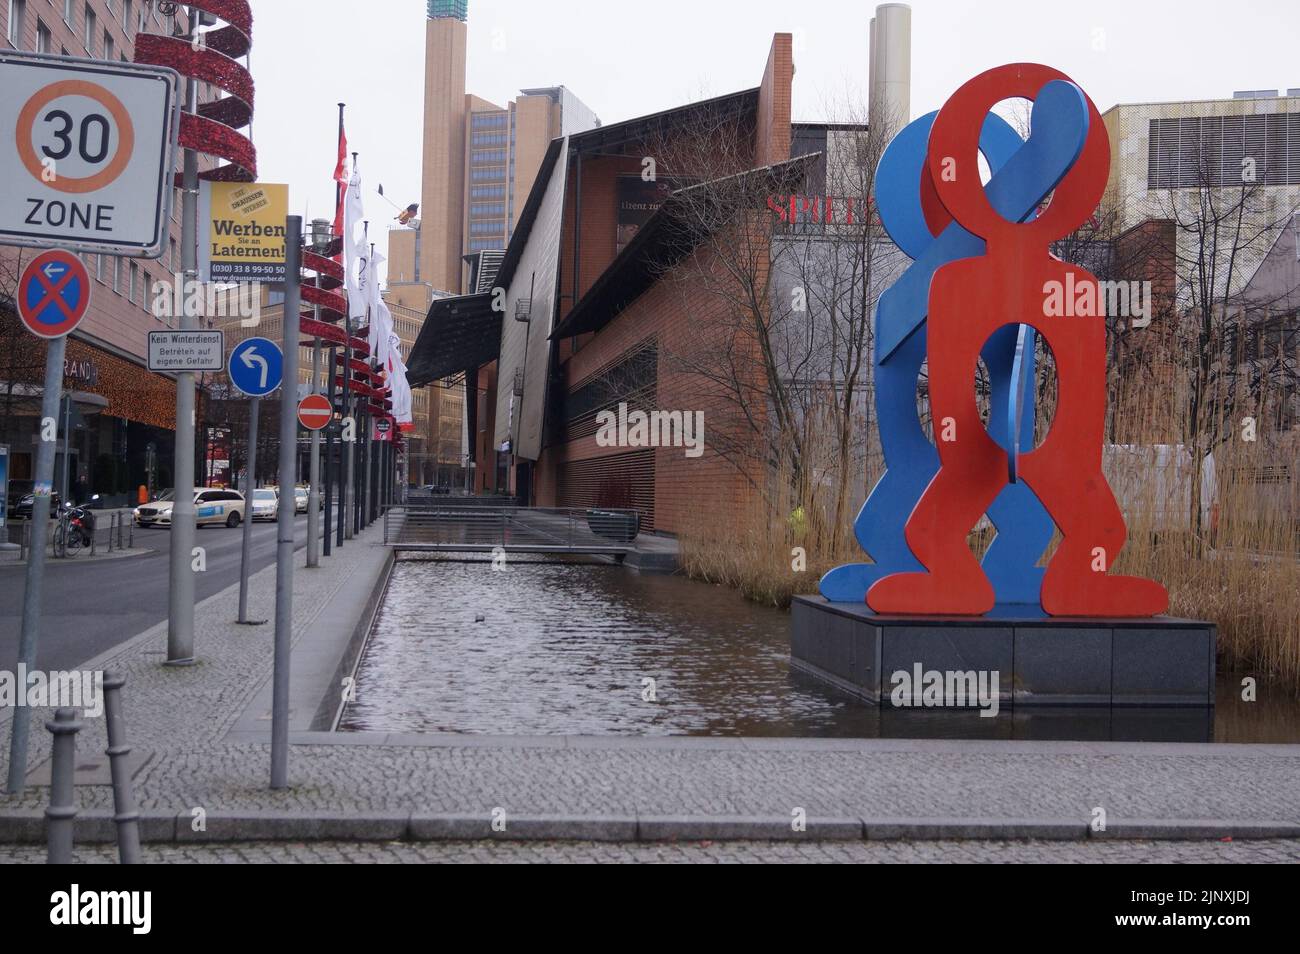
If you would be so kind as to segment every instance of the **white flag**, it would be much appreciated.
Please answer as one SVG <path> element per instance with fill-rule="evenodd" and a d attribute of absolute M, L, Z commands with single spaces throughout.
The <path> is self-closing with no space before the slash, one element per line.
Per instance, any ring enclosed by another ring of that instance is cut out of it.
<path fill-rule="evenodd" d="M 369 264 L 369 248 L 365 241 L 364 228 L 365 215 L 362 197 L 360 172 L 354 165 L 353 173 L 345 196 L 343 245 L 345 284 L 349 302 L 349 315 L 354 323 L 364 318 L 366 307 L 369 300 L 370 271 Z"/>
<path fill-rule="evenodd" d="M 391 315 L 380 293 L 378 278 L 378 267 L 387 259 L 376 250 L 373 254 L 367 270 L 369 276 L 372 280 L 368 282 L 364 290 L 368 296 L 369 312 L 370 317 L 367 333 L 367 340 L 372 354 L 382 365 L 384 358 L 382 353 L 386 343 L 388 330 L 392 327 Z"/>

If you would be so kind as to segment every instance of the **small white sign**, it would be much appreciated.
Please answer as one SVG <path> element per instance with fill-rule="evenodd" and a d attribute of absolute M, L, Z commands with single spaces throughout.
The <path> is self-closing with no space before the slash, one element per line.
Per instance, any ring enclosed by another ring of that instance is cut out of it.
<path fill-rule="evenodd" d="M 158 372 L 222 371 L 224 367 L 224 333 L 218 330 L 202 330 L 198 331 L 154 331 L 149 333 L 148 370 Z"/>
<path fill-rule="evenodd" d="M 176 71 L 159 67 L 9 51 L 0 52 L 0 165 L 0 243 L 153 258 L 161 256 L 169 224 L 178 123 Z"/>

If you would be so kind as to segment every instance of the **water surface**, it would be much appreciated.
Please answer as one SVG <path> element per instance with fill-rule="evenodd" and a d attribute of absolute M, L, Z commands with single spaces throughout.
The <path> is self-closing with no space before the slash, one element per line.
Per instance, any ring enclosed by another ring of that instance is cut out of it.
<path fill-rule="evenodd" d="M 346 731 L 429 732 L 515 734 L 1114 739 L 1164 741 L 1300 742 L 1300 702 L 1260 681 L 1258 702 L 1240 701 L 1240 677 L 1221 674 L 1216 709 L 1005 709 L 994 719 L 973 712 L 881 709 L 863 704 L 789 667 L 789 613 L 752 604 L 732 590 L 668 576 L 642 575 L 604 563 L 561 562 L 513 555 L 504 570 L 468 556 L 464 558 L 406 558 L 397 563 L 357 673 L 357 700 L 346 707 L 339 729 Z"/>

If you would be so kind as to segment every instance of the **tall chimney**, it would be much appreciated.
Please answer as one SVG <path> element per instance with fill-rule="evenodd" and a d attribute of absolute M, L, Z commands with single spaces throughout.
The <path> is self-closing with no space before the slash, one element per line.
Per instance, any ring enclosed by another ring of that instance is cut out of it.
<path fill-rule="evenodd" d="M 878 6 L 870 26 L 869 51 L 869 122 L 872 128 L 884 124 L 891 135 L 910 121 L 910 77 L 911 9 L 907 4 L 890 3 Z"/>

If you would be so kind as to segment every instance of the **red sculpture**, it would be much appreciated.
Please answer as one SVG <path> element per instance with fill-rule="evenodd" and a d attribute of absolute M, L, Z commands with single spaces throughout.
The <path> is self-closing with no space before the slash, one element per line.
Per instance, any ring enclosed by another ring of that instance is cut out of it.
<path fill-rule="evenodd" d="M 1048 246 L 1077 228 L 1091 216 L 1106 186 L 1110 144 L 1101 117 L 1090 100 L 1087 137 L 1080 156 L 1058 184 L 1047 207 L 1032 221 L 1014 224 L 998 215 L 988 201 L 978 172 L 977 151 L 982 123 L 993 104 L 1011 97 L 1034 98 L 1047 81 L 1064 78 L 1056 71 L 1032 64 L 1014 64 L 987 71 L 964 84 L 941 109 L 930 134 L 928 165 L 941 204 L 962 227 L 986 240 L 986 255 L 951 262 L 937 271 L 930 286 L 928 348 L 930 396 L 940 467 L 906 523 L 906 542 L 927 572 L 896 573 L 878 580 L 867 593 L 867 602 L 877 613 L 984 614 L 994 607 L 994 590 L 968 546 L 967 535 L 1008 481 L 1007 452 L 988 435 L 979 414 L 972 382 L 982 346 L 999 327 L 1018 323 L 1033 326 L 1052 348 L 1059 385 L 1057 410 L 1049 433 L 1038 448 L 1019 454 L 1018 473 L 1046 508 L 1063 536 L 1046 569 L 1040 597 L 1044 611 L 1055 616 L 1151 616 L 1168 608 L 1167 590 L 1152 580 L 1109 573 L 1126 540 L 1125 522 L 1101 468 L 1106 391 L 1104 322 L 1096 304 L 1097 279 L 1085 269 L 1052 257 Z M 1092 284 L 1091 313 L 1049 314 L 1044 301 L 1052 282 L 1069 289 Z"/>

